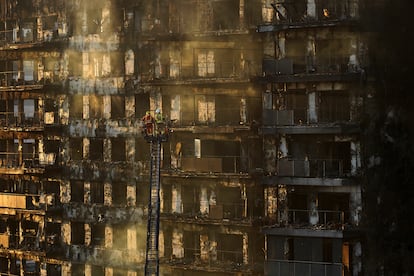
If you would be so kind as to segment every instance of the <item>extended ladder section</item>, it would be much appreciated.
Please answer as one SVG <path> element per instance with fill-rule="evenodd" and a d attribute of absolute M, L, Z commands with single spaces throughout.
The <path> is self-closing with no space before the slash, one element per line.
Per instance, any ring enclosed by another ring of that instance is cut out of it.
<path fill-rule="evenodd" d="M 160 205 L 160 170 L 161 148 L 161 139 L 153 139 L 150 143 L 151 160 L 150 185 L 150 191 L 148 207 L 147 241 L 146 251 L 145 276 L 159 276 L 159 254 L 158 250 L 159 244 L 158 245 L 159 239 L 159 227 Z"/>

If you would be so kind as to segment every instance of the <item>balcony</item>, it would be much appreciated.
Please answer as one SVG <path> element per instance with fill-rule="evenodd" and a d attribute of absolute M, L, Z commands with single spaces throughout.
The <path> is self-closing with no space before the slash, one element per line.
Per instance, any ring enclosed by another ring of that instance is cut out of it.
<path fill-rule="evenodd" d="M 349 212 L 342 211 L 324 210 L 307 210 L 293 209 L 289 209 L 286 211 L 282 210 L 278 210 L 279 222 L 283 222 L 300 227 L 311 227 L 316 225 L 321 226 L 326 229 L 343 229 L 344 224 L 350 223 Z"/>
<path fill-rule="evenodd" d="M 314 5 L 310 4 L 306 5 L 305 1 L 276 1 L 276 4 L 271 4 L 272 8 L 268 7 L 268 16 L 267 20 L 269 23 L 258 26 L 258 32 L 278 31 L 291 29 L 304 28 L 314 28 L 324 26 L 333 26 L 354 23 L 358 17 L 358 1 L 354 0 L 328 0 L 322 0 L 316 1 Z"/>
<path fill-rule="evenodd" d="M 13 174 L 36 173 L 43 173 L 45 168 L 48 166 L 52 166 L 56 164 L 56 153 L 24 153 L 4 152 L 0 152 L 0 174 Z"/>
<path fill-rule="evenodd" d="M 0 208 L 22 209 L 27 210 L 47 210 L 48 208 L 56 205 L 56 194 L 27 194 L 5 193 L 0 193 Z"/>
<path fill-rule="evenodd" d="M 248 171 L 250 161 L 247 157 L 235 156 L 212 156 L 210 157 L 204 157 L 200 158 L 192 157 L 182 157 L 180 169 L 187 172 L 217 173 L 247 173 Z"/>
<path fill-rule="evenodd" d="M 350 110 L 345 108 L 344 110 L 337 109 L 328 111 L 320 109 L 319 114 L 315 114 L 313 119 L 310 119 L 309 109 L 276 110 L 266 109 L 263 110 L 263 126 L 261 130 L 263 134 L 272 134 L 276 132 L 280 132 L 288 134 L 320 134 L 327 133 L 325 134 L 340 133 L 355 133 L 360 131 L 358 121 L 358 114 L 354 115 L 355 119 L 351 120 L 350 117 Z"/>
<path fill-rule="evenodd" d="M 349 275 L 344 273 L 344 267 L 342 263 L 325 262 L 305 261 L 283 260 L 267 259 L 265 265 L 265 275 L 286 276 L 284 275 L 297 276 L 311 276 L 315 275 L 322 276 L 327 276 L 338 275 L 336 276 Z"/>
<path fill-rule="evenodd" d="M 36 111 L 31 113 L 21 112 L 0 112 L 0 127 L 11 128 L 42 128 L 44 124 L 43 116 L 43 112 Z"/>
<path fill-rule="evenodd" d="M 278 176 L 293 177 L 302 177 L 325 178 L 330 178 L 347 177 L 351 175 L 350 160 L 334 159 L 312 159 L 308 160 L 292 159 L 279 159 L 277 165 Z"/>

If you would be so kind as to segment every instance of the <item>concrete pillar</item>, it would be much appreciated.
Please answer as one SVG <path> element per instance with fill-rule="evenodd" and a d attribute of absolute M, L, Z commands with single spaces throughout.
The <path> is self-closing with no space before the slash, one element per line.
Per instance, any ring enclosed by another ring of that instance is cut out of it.
<path fill-rule="evenodd" d="M 111 139 L 107 138 L 104 138 L 106 139 L 103 139 L 103 156 L 104 162 L 111 162 L 112 160 L 112 143 Z"/>
<path fill-rule="evenodd" d="M 349 203 L 350 219 L 352 224 L 357 226 L 359 225 L 362 208 L 362 195 L 361 191 L 359 187 L 355 187 L 351 193 L 350 192 Z"/>
<path fill-rule="evenodd" d="M 316 91 L 310 91 L 308 94 L 308 119 L 309 123 L 316 123 L 318 122 L 317 107 L 317 95 Z"/>
<path fill-rule="evenodd" d="M 127 206 L 135 206 L 136 204 L 136 188 L 135 183 L 129 183 L 127 186 Z"/>
<path fill-rule="evenodd" d="M 108 119 L 112 118 L 111 117 L 111 97 L 110 95 L 107 95 L 103 96 L 103 118 Z"/>
<path fill-rule="evenodd" d="M 85 269 L 84 271 L 85 275 L 83 276 L 92 276 L 92 269 L 91 265 L 87 264 L 85 264 Z"/>
<path fill-rule="evenodd" d="M 60 202 L 63 203 L 69 203 L 71 199 L 71 193 L 70 182 L 67 180 L 62 180 L 60 183 Z"/>
<path fill-rule="evenodd" d="M 208 198 L 207 189 L 206 187 L 201 187 L 200 190 L 200 200 L 199 198 L 200 206 L 200 213 L 206 215 L 209 213 L 209 202 Z"/>
<path fill-rule="evenodd" d="M 272 2 L 269 0 L 262 0 L 262 18 L 264 23 L 271 23 L 273 19 L 274 13 L 274 11 L 270 4 Z"/>
<path fill-rule="evenodd" d="M 105 228 L 105 248 L 112 248 L 113 246 L 113 227 L 110 225 L 106 225 Z"/>
<path fill-rule="evenodd" d="M 243 233 L 243 247 L 242 251 L 243 257 L 243 264 L 246 265 L 249 263 L 249 255 L 248 257 L 249 249 L 249 240 L 248 235 L 247 233 Z"/>
<path fill-rule="evenodd" d="M 72 276 L 71 273 L 72 275 L 71 270 L 71 264 L 69 263 L 66 263 L 62 264 L 61 268 L 61 272 L 62 272 L 61 276 Z"/>
<path fill-rule="evenodd" d="M 165 257 L 165 242 L 164 233 L 160 228 L 159 237 L 159 257 Z"/>
<path fill-rule="evenodd" d="M 90 142 L 89 138 L 83 138 L 82 144 L 83 150 L 82 148 L 83 152 L 83 159 L 89 159 L 89 148 Z"/>
<path fill-rule="evenodd" d="M 357 175 L 358 171 L 361 167 L 361 149 L 360 142 L 358 141 L 351 141 L 350 145 L 351 149 L 351 174 L 353 175 Z"/>
<path fill-rule="evenodd" d="M 92 236 L 91 229 L 91 225 L 87 223 L 84 224 L 85 234 L 85 246 L 89 246 L 91 243 L 91 234 Z"/>
<path fill-rule="evenodd" d="M 284 32 L 280 32 L 278 35 L 277 42 L 277 46 L 278 52 L 277 59 L 282 59 L 286 57 L 286 51 L 285 47 L 286 41 L 285 34 Z"/>
<path fill-rule="evenodd" d="M 84 95 L 83 98 L 83 119 L 89 119 L 89 97 L 88 95 Z"/>
<path fill-rule="evenodd" d="M 105 270 L 105 275 L 103 276 L 113 276 L 113 268 L 106 267 Z"/>
<path fill-rule="evenodd" d="M 87 204 L 91 204 L 91 187 L 90 182 L 86 181 L 84 183 L 84 203 Z"/>
<path fill-rule="evenodd" d="M 47 276 L 47 264 L 45 263 L 41 263 L 40 266 L 40 276 Z"/>
<path fill-rule="evenodd" d="M 273 187 L 266 187 L 264 191 L 266 205 L 265 212 L 265 216 L 269 219 L 275 221 L 277 218 L 277 188 Z"/>
<path fill-rule="evenodd" d="M 134 162 L 135 160 L 135 139 L 133 138 L 128 138 L 124 141 L 126 141 L 126 161 L 129 162 Z"/>
<path fill-rule="evenodd" d="M 132 251 L 136 251 L 137 249 L 137 233 L 135 225 L 132 225 L 127 228 L 127 249 Z"/>
<path fill-rule="evenodd" d="M 309 218 L 309 222 L 311 225 L 315 225 L 319 223 L 318 203 L 318 196 L 316 192 L 312 192 L 308 195 L 308 199 Z"/>
<path fill-rule="evenodd" d="M 350 54 L 348 64 L 348 69 L 350 72 L 354 72 L 358 70 L 359 70 L 358 50 L 358 40 L 356 37 L 352 37 L 350 41 Z"/>
<path fill-rule="evenodd" d="M 316 19 L 316 7 L 315 0 L 307 0 L 307 7 L 306 16 L 310 18 Z"/>
<path fill-rule="evenodd" d="M 278 185 L 277 197 L 278 201 L 277 203 L 278 217 L 278 222 L 283 225 L 287 225 L 288 223 L 288 204 L 287 189 L 285 185 Z"/>
<path fill-rule="evenodd" d="M 135 96 L 126 96 L 125 99 L 125 117 L 128 118 L 133 118 L 135 114 Z M 140 115 L 142 114 L 138 114 Z M 137 116 L 139 117 L 141 116 Z"/>
<path fill-rule="evenodd" d="M 244 29 L 245 23 L 245 17 L 244 19 L 245 15 L 244 11 L 245 9 L 245 0 L 239 0 L 239 27 L 240 29 Z"/>
<path fill-rule="evenodd" d="M 173 184 L 172 187 L 172 213 L 179 213 L 179 214 L 183 212 L 183 208 L 181 194 L 181 185 L 179 184 Z"/>
<path fill-rule="evenodd" d="M 107 182 L 105 182 L 104 185 L 104 204 L 105 206 L 109 206 L 112 205 L 112 187 L 111 183 Z"/>
<path fill-rule="evenodd" d="M 276 144 L 276 140 L 274 136 L 270 137 L 270 136 L 264 138 L 264 158 L 265 172 L 271 174 L 275 174 L 276 172 L 277 149 Z"/>
<path fill-rule="evenodd" d="M 61 227 L 61 235 L 63 243 L 67 245 L 71 244 L 71 227 L 70 222 L 62 222 Z"/>
<path fill-rule="evenodd" d="M 134 73 L 135 66 L 134 64 L 135 56 L 133 50 L 129 49 L 125 52 L 125 74 L 128 75 L 133 75 Z"/>
<path fill-rule="evenodd" d="M 307 72 L 313 72 L 316 70 L 315 65 L 316 67 L 315 61 L 316 51 L 315 40 L 315 36 L 313 35 L 308 35 L 307 40 L 306 53 L 306 57 L 307 59 L 306 64 Z"/>
<path fill-rule="evenodd" d="M 183 234 L 181 230 L 175 229 L 174 229 L 172 233 L 172 253 L 175 257 L 176 258 L 182 258 L 184 257 L 184 253 Z"/>

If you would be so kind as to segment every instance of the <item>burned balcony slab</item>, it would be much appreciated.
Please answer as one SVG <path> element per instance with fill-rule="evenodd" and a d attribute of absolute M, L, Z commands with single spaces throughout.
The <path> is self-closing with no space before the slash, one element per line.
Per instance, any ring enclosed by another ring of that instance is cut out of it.
<path fill-rule="evenodd" d="M 325 230 L 309 229 L 289 228 L 285 227 L 281 228 L 277 227 L 264 227 L 261 232 L 267 235 L 286 236 L 305 237 L 309 237 L 332 238 L 343 238 L 345 233 L 341 230 Z"/>
<path fill-rule="evenodd" d="M 352 185 L 356 183 L 356 180 L 353 178 L 332 178 L 300 177 L 278 176 L 265 176 L 263 179 L 263 184 L 265 185 L 276 186 L 280 184 L 290 185 L 307 186 L 341 186 Z"/>
<path fill-rule="evenodd" d="M 281 133 L 286 134 L 346 134 L 360 133 L 360 129 L 359 125 L 355 124 L 320 124 L 318 125 L 305 125 L 283 126 L 263 126 L 261 129 L 261 133 L 265 135 Z"/>
<path fill-rule="evenodd" d="M 275 32 L 303 29 L 324 28 L 328 27 L 347 26 L 354 27 L 358 24 L 356 20 L 348 19 L 338 19 L 336 20 L 327 20 L 309 21 L 287 22 L 283 22 L 271 24 L 263 24 L 258 26 L 256 30 L 258 33 Z"/>
<path fill-rule="evenodd" d="M 258 77 L 253 80 L 263 84 L 270 83 L 295 83 L 318 82 L 354 82 L 363 81 L 362 76 L 360 72 L 345 72 L 343 73 L 303 73 L 284 75 L 280 74 L 280 75 L 274 74 L 276 75 L 267 75 L 262 77 Z"/>

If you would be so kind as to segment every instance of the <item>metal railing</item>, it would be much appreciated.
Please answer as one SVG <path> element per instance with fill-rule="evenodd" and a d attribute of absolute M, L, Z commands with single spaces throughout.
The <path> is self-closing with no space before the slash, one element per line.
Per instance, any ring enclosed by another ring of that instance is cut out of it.
<path fill-rule="evenodd" d="M 342 211 L 324 210 L 311 210 L 291 209 L 285 210 L 278 210 L 279 221 L 286 219 L 289 224 L 298 224 L 309 225 L 307 224 L 316 225 L 314 224 L 321 225 L 328 225 L 335 226 L 335 225 L 340 227 L 349 221 L 349 212 Z"/>
<path fill-rule="evenodd" d="M 286 276 L 284 275 L 299 276 L 310 276 L 314 275 L 323 276 L 338 275 L 342 275 L 343 269 L 343 263 L 323 262 L 309 261 L 285 260 L 281 260 L 267 259 L 265 265 L 265 275 Z"/>
<path fill-rule="evenodd" d="M 311 119 L 309 113 L 309 109 L 295 109 L 281 110 L 263 109 L 263 124 L 266 126 L 291 126 L 310 125 L 314 125 L 331 123 L 344 122 L 342 123 L 350 122 L 350 110 L 343 110 L 337 109 L 328 111 L 324 109 L 319 109 L 314 119 Z"/>
<path fill-rule="evenodd" d="M 35 111 L 31 113 L 21 112 L 0 112 L 0 126 L 5 127 L 36 127 L 43 126 L 44 124 L 43 116 L 43 112 L 37 111 Z"/>
<path fill-rule="evenodd" d="M 279 159 L 277 164 L 278 170 L 278 174 L 281 176 L 308 177 L 344 177 L 350 175 L 351 171 L 350 164 L 350 160 L 336 159 L 311 159 L 307 160 L 293 159 Z"/>
<path fill-rule="evenodd" d="M 176 160 L 179 166 L 176 167 L 184 171 L 210 172 L 225 173 L 247 173 L 251 165 L 251 161 L 248 157 L 236 156 L 205 156 L 200 158 L 192 157 L 181 157 L 180 160 Z"/>

